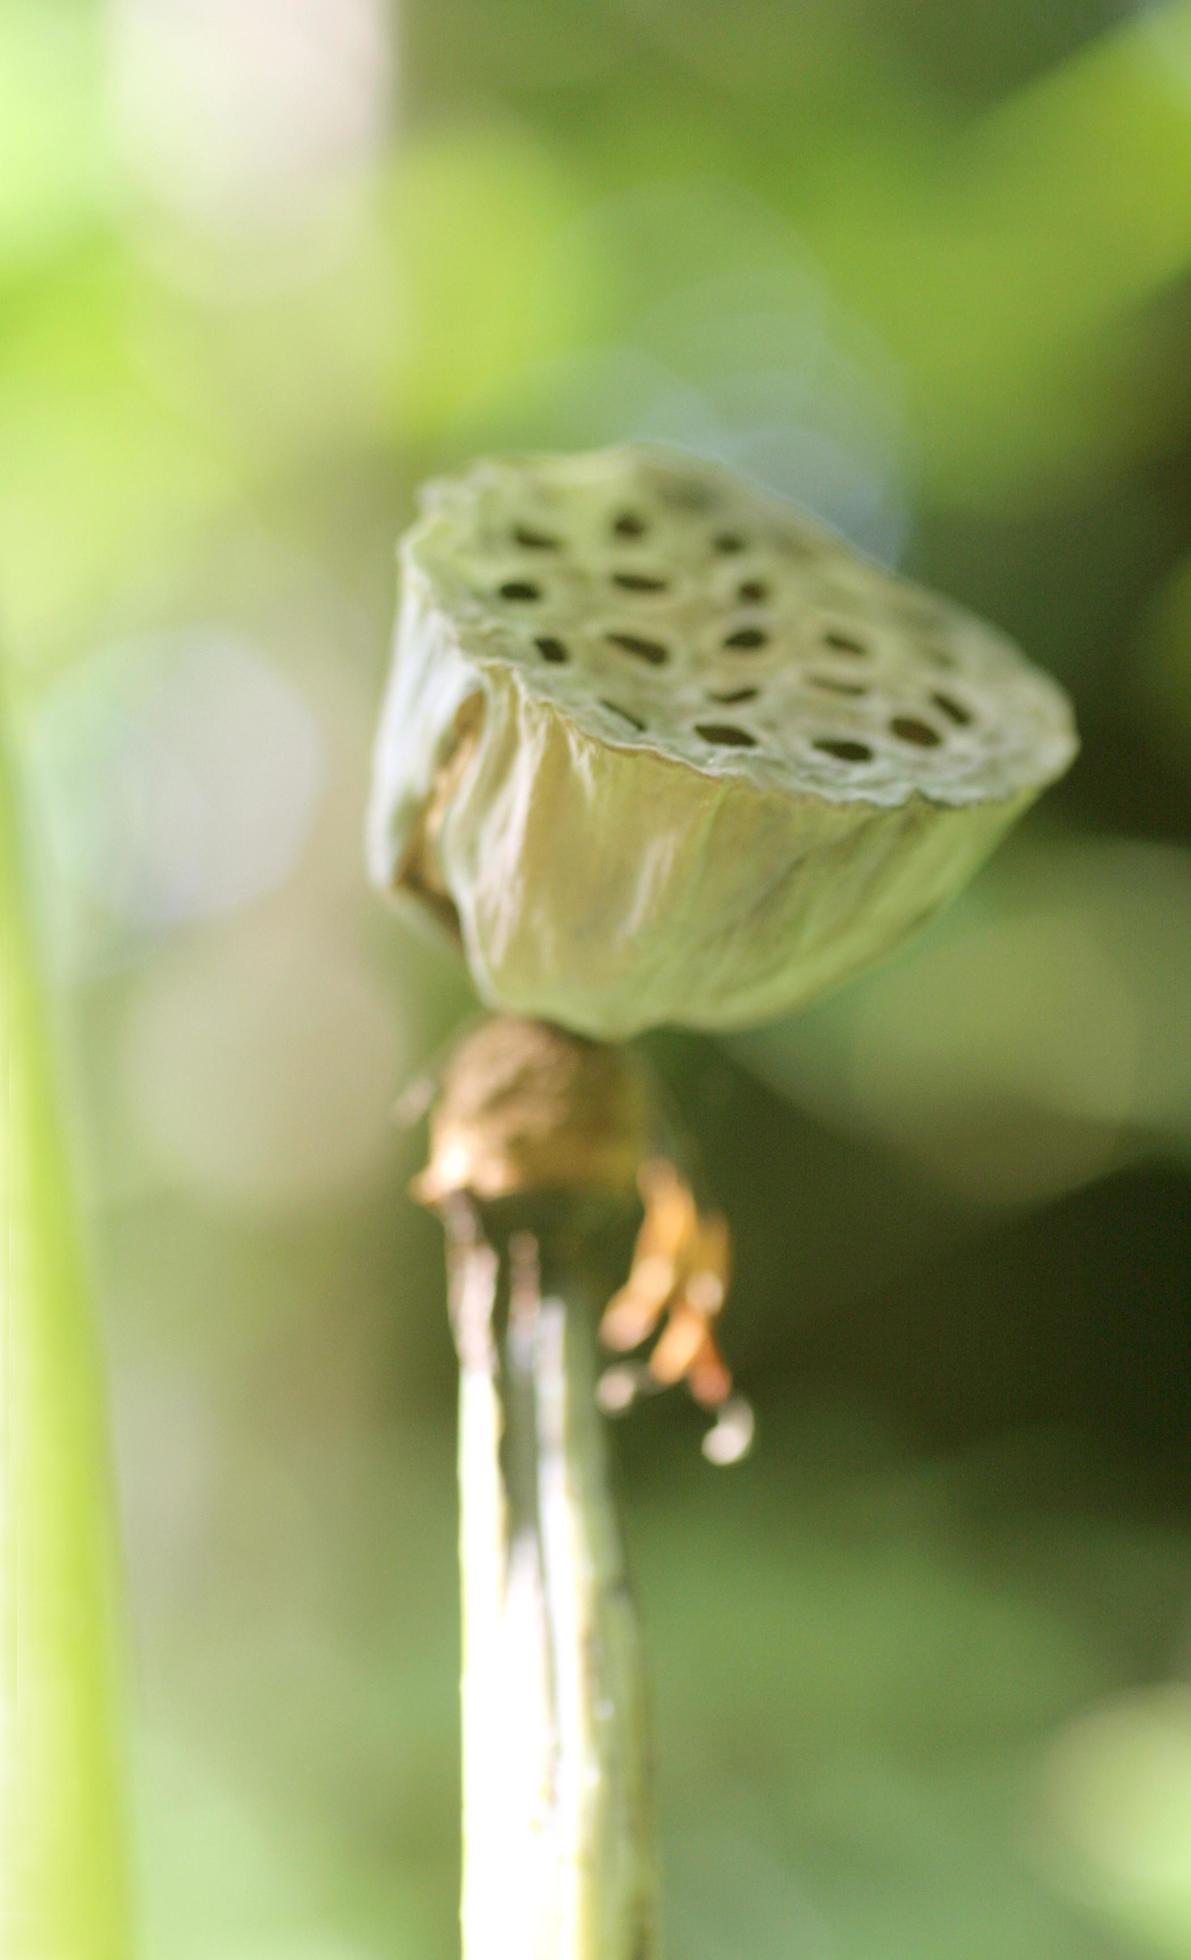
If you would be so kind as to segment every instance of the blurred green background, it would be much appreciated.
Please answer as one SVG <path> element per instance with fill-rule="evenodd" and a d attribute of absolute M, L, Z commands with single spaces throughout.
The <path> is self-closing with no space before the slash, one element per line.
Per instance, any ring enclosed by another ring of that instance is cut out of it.
<path fill-rule="evenodd" d="M 43 892 L 103 1299 L 131 1596 L 140 1878 L 148 1960 L 375 1960 L 456 1952 L 457 1758 L 452 1356 L 444 1320 L 438 1229 L 403 1196 L 422 1146 L 392 1126 L 393 1097 L 471 1004 L 460 967 L 366 892 L 358 834 L 393 597 L 392 546 L 422 476 L 481 450 L 663 436 L 733 460 L 1014 631 L 1075 693 L 1084 758 L 961 903 L 881 971 L 793 1023 L 721 1044 L 669 1033 L 649 1044 L 703 1141 L 738 1237 L 738 1279 L 724 1335 L 761 1420 L 754 1457 L 718 1474 L 699 1457 L 697 1418 L 675 1397 L 633 1415 L 616 1437 L 656 1683 L 670 1950 L 677 1960 L 1134 1960 L 1191 1955 L 1191 1347 L 1191 7 L 1108 0 L 498 0 L 4 0 L 0 10 L 0 514 L 4 639 L 43 812 Z"/>

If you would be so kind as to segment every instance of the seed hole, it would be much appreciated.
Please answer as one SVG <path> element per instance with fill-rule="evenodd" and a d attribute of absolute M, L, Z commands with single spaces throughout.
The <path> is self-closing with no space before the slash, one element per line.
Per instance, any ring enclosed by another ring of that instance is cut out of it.
<path fill-rule="evenodd" d="M 737 589 L 738 600 L 742 603 L 764 603 L 769 595 L 769 590 L 766 584 L 760 580 L 750 579 L 742 582 Z"/>
<path fill-rule="evenodd" d="M 932 647 L 925 647 L 923 651 L 925 659 L 940 670 L 953 671 L 958 664 L 954 656 L 949 652 L 943 649 Z"/>
<path fill-rule="evenodd" d="M 645 732 L 646 723 L 621 706 L 609 700 L 601 700 L 600 705 L 613 715 L 622 720 L 638 732 Z"/>
<path fill-rule="evenodd" d="M 869 649 L 865 643 L 843 632 L 833 629 L 823 634 L 825 644 L 835 650 L 853 657 L 868 657 Z"/>
<path fill-rule="evenodd" d="M 722 532 L 715 535 L 712 541 L 714 550 L 724 555 L 735 555 L 745 550 L 746 546 L 745 540 L 740 534 L 733 532 Z"/>
<path fill-rule="evenodd" d="M 659 666 L 666 663 L 669 657 L 669 650 L 664 644 L 655 640 L 629 633 L 611 632 L 606 635 L 609 642 L 636 657 L 653 665 Z"/>
<path fill-rule="evenodd" d="M 890 724 L 891 732 L 901 740 L 909 744 L 922 747 L 933 747 L 941 744 L 942 738 L 939 732 L 927 723 L 914 717 L 901 716 L 893 718 Z"/>
<path fill-rule="evenodd" d="M 543 636 L 536 639 L 534 643 L 542 658 L 553 664 L 563 664 L 570 658 L 565 644 L 554 636 Z"/>
<path fill-rule="evenodd" d="M 514 528 L 513 536 L 517 544 L 527 549 L 541 551 L 556 551 L 560 549 L 560 540 L 552 535 L 536 530 L 527 525 L 521 524 Z"/>
<path fill-rule="evenodd" d="M 612 582 L 623 589 L 639 592 L 660 592 L 668 589 L 668 582 L 663 578 L 639 573 L 619 571 L 612 574 Z"/>
<path fill-rule="evenodd" d="M 709 691 L 708 699 L 722 705 L 736 705 L 756 699 L 760 690 L 749 686 L 723 691 Z"/>
<path fill-rule="evenodd" d="M 500 586 L 499 593 L 502 598 L 513 601 L 537 601 L 541 595 L 540 587 L 531 582 L 523 580 L 508 580 Z"/>
<path fill-rule="evenodd" d="M 810 683 L 818 688 L 841 696 L 860 697 L 866 696 L 869 691 L 867 684 L 839 679 L 833 676 L 818 674 L 808 676 Z"/>
<path fill-rule="evenodd" d="M 965 706 L 949 694 L 940 691 L 932 693 L 931 698 L 934 704 L 957 726 L 969 726 L 973 720 L 973 715 Z"/>
<path fill-rule="evenodd" d="M 821 738 L 814 741 L 813 746 L 819 751 L 836 759 L 852 762 L 866 762 L 872 760 L 873 751 L 866 743 L 853 740 L 829 738 Z"/>
<path fill-rule="evenodd" d="M 613 521 L 612 528 L 616 536 L 627 539 L 636 539 L 645 535 L 647 526 L 643 518 L 634 511 L 621 511 Z"/>
<path fill-rule="evenodd" d="M 746 731 L 731 724 L 713 723 L 696 724 L 695 732 L 707 742 L 722 745 L 750 748 L 757 746 L 755 738 Z"/>
<path fill-rule="evenodd" d="M 767 644 L 768 636 L 761 628 L 745 627 L 737 630 L 724 638 L 723 643 L 725 648 L 740 650 L 755 650 L 763 647 Z"/>

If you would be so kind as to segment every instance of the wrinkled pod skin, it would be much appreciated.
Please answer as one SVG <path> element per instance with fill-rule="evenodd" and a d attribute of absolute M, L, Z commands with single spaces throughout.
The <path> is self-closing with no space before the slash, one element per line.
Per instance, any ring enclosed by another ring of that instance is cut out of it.
<path fill-rule="evenodd" d="M 795 1010 L 886 952 L 955 893 L 1039 791 L 1068 765 L 1077 747 L 1066 697 L 993 629 L 888 575 L 787 505 L 720 468 L 649 446 L 483 465 L 428 492 L 422 520 L 405 539 L 395 661 L 382 720 L 369 831 L 370 869 L 380 884 L 416 899 L 458 933 L 478 991 L 488 1005 L 612 1040 L 664 1022 L 729 1030 Z"/>

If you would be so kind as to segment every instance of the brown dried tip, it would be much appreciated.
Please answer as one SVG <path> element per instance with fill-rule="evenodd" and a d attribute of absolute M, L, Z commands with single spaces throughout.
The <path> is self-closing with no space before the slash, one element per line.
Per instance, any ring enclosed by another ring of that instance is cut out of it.
<path fill-rule="evenodd" d="M 628 1354 L 662 1329 L 647 1363 L 615 1366 L 605 1378 L 600 1399 L 607 1410 L 624 1409 L 644 1387 L 656 1389 L 686 1381 L 694 1400 L 721 1418 L 703 1445 L 713 1461 L 729 1461 L 742 1454 L 751 1436 L 751 1416 L 732 1391 L 732 1376 L 713 1332 L 725 1300 L 730 1270 L 730 1230 L 722 1214 L 701 1211 L 688 1180 L 661 1146 L 662 1126 L 649 1073 L 633 1053 L 593 1042 L 542 1022 L 504 1017 L 487 1021 L 460 1043 L 447 1063 L 431 1114 L 430 1163 L 411 1188 L 424 1205 L 443 1210 L 459 1199 L 483 1201 L 555 1191 L 629 1197 L 636 1188 L 645 1209 L 628 1278 L 609 1303 L 601 1321 L 601 1340 L 619 1354 Z"/>
<path fill-rule="evenodd" d="M 722 1214 L 701 1214 L 690 1188 L 672 1161 L 652 1158 L 640 1167 L 639 1185 L 645 1211 L 628 1280 L 608 1304 L 601 1325 L 601 1337 L 608 1346 L 623 1353 L 637 1347 L 654 1333 L 664 1315 L 665 1326 L 650 1359 L 649 1372 L 661 1387 L 686 1378 L 695 1399 L 708 1408 L 720 1408 L 730 1393 L 731 1377 L 716 1344 L 712 1327 L 724 1304 L 730 1273 L 730 1230 Z"/>
<path fill-rule="evenodd" d="M 586 1040 L 546 1023 L 509 1016 L 487 1021 L 458 1044 L 446 1067 L 431 1115 L 430 1162 L 411 1188 L 422 1204 L 439 1207 L 457 1195 L 486 1200 L 560 1189 L 612 1195 L 631 1192 L 653 1132 L 652 1098 L 644 1068 L 626 1051 Z"/>

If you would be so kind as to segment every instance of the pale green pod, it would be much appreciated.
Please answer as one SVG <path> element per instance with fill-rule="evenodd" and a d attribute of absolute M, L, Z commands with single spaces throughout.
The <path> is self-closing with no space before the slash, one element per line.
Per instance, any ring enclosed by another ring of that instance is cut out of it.
<path fill-rule="evenodd" d="M 787 1013 L 886 952 L 957 890 L 1014 819 L 1070 764 L 1078 745 L 1066 695 L 989 625 L 877 567 L 787 503 L 722 467 L 655 446 L 631 445 L 588 454 L 490 460 L 430 486 L 401 551 L 402 598 L 392 676 L 381 726 L 369 830 L 370 870 L 384 887 L 418 896 L 459 933 L 478 991 L 489 1005 L 611 1039 L 662 1023 L 731 1029 Z"/>

